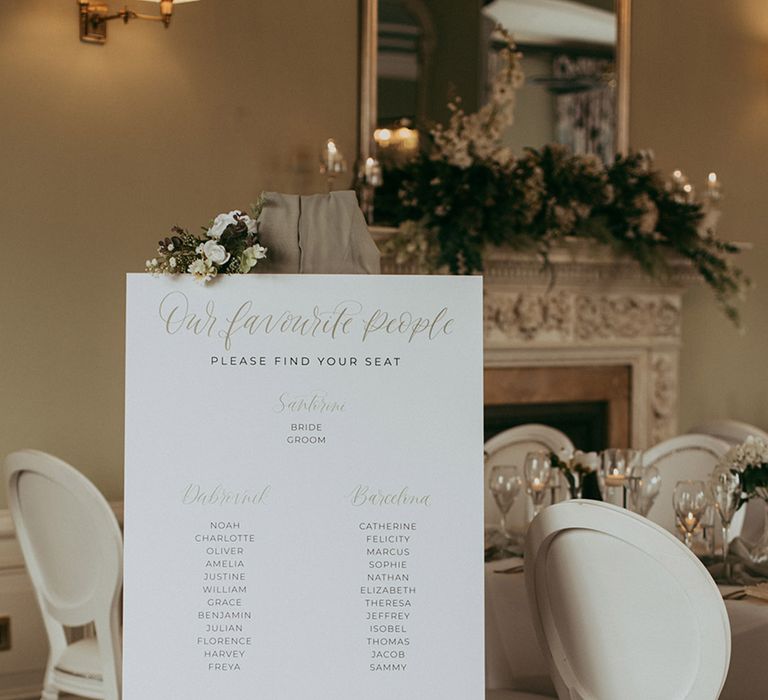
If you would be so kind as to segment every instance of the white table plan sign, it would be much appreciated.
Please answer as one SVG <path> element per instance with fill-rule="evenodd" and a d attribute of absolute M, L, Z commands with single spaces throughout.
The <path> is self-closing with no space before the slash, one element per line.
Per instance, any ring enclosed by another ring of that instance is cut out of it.
<path fill-rule="evenodd" d="M 483 568 L 482 281 L 480 277 L 343 275 L 232 275 L 201 286 L 189 276 L 163 277 L 131 273 L 127 280 L 124 646 L 124 699 L 131 700 L 238 698 L 360 700 L 480 700 L 484 697 Z"/>

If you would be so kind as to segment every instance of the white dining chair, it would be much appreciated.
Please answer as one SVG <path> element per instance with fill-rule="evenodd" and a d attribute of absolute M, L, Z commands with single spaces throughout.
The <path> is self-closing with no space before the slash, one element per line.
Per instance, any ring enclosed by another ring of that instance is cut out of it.
<path fill-rule="evenodd" d="M 699 480 L 707 482 L 713 470 L 721 461 L 730 447 L 728 443 L 718 438 L 701 434 L 685 434 L 659 443 L 645 452 L 643 456 L 643 465 L 652 465 L 658 468 L 662 478 L 661 489 L 647 517 L 672 533 L 678 533 L 673 503 L 673 492 L 678 481 L 691 480 Z M 729 540 L 737 536 L 741 531 L 744 519 L 744 511 L 742 507 L 734 518 L 729 530 Z"/>
<path fill-rule="evenodd" d="M 485 700 L 545 700 L 554 696 L 546 696 L 520 691 L 502 689 L 486 690 Z"/>
<path fill-rule="evenodd" d="M 744 422 L 727 419 L 713 419 L 697 424 L 686 432 L 690 433 L 703 434 L 712 436 L 734 445 L 742 443 L 750 436 L 758 437 L 768 442 L 768 433 L 757 427 Z"/>
<path fill-rule="evenodd" d="M 546 450 L 558 453 L 563 450 L 573 452 L 574 446 L 568 437 L 557 429 L 541 424 L 525 424 L 502 431 L 485 442 L 484 448 L 486 455 L 484 476 L 485 510 L 485 524 L 492 526 L 498 526 L 500 519 L 498 509 L 488 488 L 488 480 L 492 466 L 499 465 L 517 465 L 522 478 L 525 456 L 530 451 Z M 512 528 L 522 532 L 527 521 L 527 498 L 522 491 L 509 513 L 508 522 Z"/>
<path fill-rule="evenodd" d="M 711 435 L 734 445 L 742 444 L 749 436 L 756 437 L 768 442 L 768 432 L 748 423 L 727 419 L 713 419 L 699 424 L 690 429 L 688 433 L 698 433 Z M 763 499 L 753 497 L 737 514 L 738 521 L 743 523 L 740 528 L 740 536 L 749 541 L 755 541 L 762 535 L 765 524 L 765 516 L 768 505 Z M 734 537 L 739 533 L 733 533 Z"/>
<path fill-rule="evenodd" d="M 79 472 L 61 460 L 40 451 L 25 450 L 11 453 L 4 462 L 10 509 L 25 562 L 36 593 L 50 645 L 50 652 L 41 700 L 56 700 L 61 692 L 94 699 L 119 700 L 121 696 L 121 659 L 120 594 L 122 586 L 122 536 L 116 519 L 109 505 L 95 486 Z M 93 624 L 96 635 L 68 643 L 64 628 L 80 627 Z"/>
<path fill-rule="evenodd" d="M 716 584 L 702 564 L 680 541 L 650 520 L 608 503 L 573 499 L 547 508 L 531 523 L 526 539 L 525 584 L 537 636 L 560 700 L 716 700 L 725 681 L 730 659 L 730 626 L 725 606 Z"/>

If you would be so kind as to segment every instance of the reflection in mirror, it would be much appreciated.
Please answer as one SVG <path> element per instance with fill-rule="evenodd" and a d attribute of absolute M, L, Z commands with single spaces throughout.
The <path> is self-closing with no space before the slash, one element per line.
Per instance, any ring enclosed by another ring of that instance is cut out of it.
<path fill-rule="evenodd" d="M 490 83 L 498 68 L 498 53 L 506 44 L 494 27 L 498 24 L 509 30 L 523 55 L 523 68 L 527 79 L 516 100 L 515 122 L 504 135 L 505 142 L 515 153 L 527 146 L 535 147 L 554 142 L 567 145 L 577 153 L 592 153 L 607 161 L 613 160 L 618 142 L 623 151 L 617 105 L 617 22 L 615 0 L 456 0 L 447 4 L 443 0 L 378 0 L 377 99 L 374 137 L 379 157 L 386 163 L 401 162 L 419 150 L 419 137 L 435 123 L 448 121 L 448 100 L 460 95 L 465 111 L 474 112 L 487 101 Z"/>
<path fill-rule="evenodd" d="M 553 142 L 566 145 L 576 153 L 597 155 L 607 162 L 612 161 L 615 154 L 616 126 L 616 42 L 617 28 L 614 0 L 495 0 L 484 8 L 484 14 L 509 29 L 523 55 L 522 67 L 527 79 L 518 97 L 514 126 L 508 131 L 507 142 L 516 152 L 527 145 L 536 147 Z"/>
<path fill-rule="evenodd" d="M 379 0 L 378 17 L 377 88 L 378 101 L 376 119 L 375 141 L 388 159 L 399 163 L 418 151 L 419 143 L 417 125 L 422 128 L 429 121 L 427 101 L 435 41 L 435 31 L 429 8 L 422 0 Z"/>

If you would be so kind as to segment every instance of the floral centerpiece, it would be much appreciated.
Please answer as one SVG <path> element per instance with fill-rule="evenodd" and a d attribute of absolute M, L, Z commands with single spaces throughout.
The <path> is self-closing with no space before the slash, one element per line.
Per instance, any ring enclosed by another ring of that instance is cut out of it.
<path fill-rule="evenodd" d="M 596 476 L 600 459 L 596 452 L 590 452 L 586 453 L 579 450 L 572 451 L 562 450 L 558 453 L 550 452 L 550 461 L 553 468 L 560 471 L 567 483 L 571 499 L 584 497 L 595 498 L 595 489 L 589 489 L 589 480 L 591 476 L 595 481 L 594 485 L 596 489 Z M 599 487 L 596 492 L 599 496 Z"/>
<path fill-rule="evenodd" d="M 573 154 L 560 145 L 549 145 L 514 156 L 503 144 L 503 132 L 512 124 L 515 92 L 523 82 L 519 54 L 507 34 L 507 46 L 501 53 L 501 68 L 493 82 L 490 101 L 476 113 L 466 114 L 458 97 L 448 104 L 451 114 L 448 125 L 436 125 L 431 131 L 431 148 L 404 165 L 387 171 L 377 209 L 399 226 L 399 233 L 390 239 L 385 249 L 399 264 L 412 263 L 430 271 L 469 274 L 483 269 L 483 252 L 488 245 L 537 251 L 546 266 L 550 249 L 570 238 L 588 239 L 608 246 L 620 255 L 631 255 L 650 275 L 663 275 L 669 252 L 687 258 L 712 290 L 729 318 L 738 323 L 738 313 L 733 301 L 748 287 L 748 280 L 727 258 L 739 248 L 716 237 L 711 212 L 718 197 L 698 202 L 689 183 L 680 175 L 668 181 L 655 169 L 651 152 L 639 152 L 617 157 L 613 163 L 605 165 L 595 156 Z"/>
<path fill-rule="evenodd" d="M 734 471 L 738 472 L 741 479 L 743 494 L 742 503 L 756 496 L 768 502 L 768 442 L 759 437 L 749 436 L 743 443 L 730 449 L 726 454 L 723 461 Z"/>
<path fill-rule="evenodd" d="M 195 235 L 175 225 L 171 230 L 171 235 L 158 242 L 157 256 L 146 261 L 146 271 L 157 274 L 191 273 L 198 282 L 206 283 L 219 274 L 250 273 L 259 261 L 266 258 L 267 248 L 260 244 L 258 218 L 264 205 L 264 195 L 252 206 L 250 215 L 238 210 L 219 214 L 203 230 L 203 235 Z"/>
<path fill-rule="evenodd" d="M 723 458 L 722 463 L 740 476 L 742 490 L 742 504 L 755 497 L 759 498 L 768 504 L 768 442 L 760 437 L 749 436 L 743 443 L 731 448 Z M 753 561 L 760 563 L 768 562 L 768 509 L 766 507 L 764 529 L 761 539 L 754 545 L 750 553 Z"/>

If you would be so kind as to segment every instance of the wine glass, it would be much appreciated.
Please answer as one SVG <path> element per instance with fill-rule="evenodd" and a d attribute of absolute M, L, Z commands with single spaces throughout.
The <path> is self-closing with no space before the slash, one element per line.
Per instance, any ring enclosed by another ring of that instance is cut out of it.
<path fill-rule="evenodd" d="M 678 521 L 684 532 L 686 546 L 691 549 L 693 533 L 704 515 L 708 504 L 705 485 L 703 481 L 695 481 L 681 481 L 676 484 L 673 494 L 673 505 Z"/>
<path fill-rule="evenodd" d="M 661 487 L 662 481 L 659 470 L 653 465 L 644 466 L 637 463 L 630 471 L 627 481 L 630 509 L 634 512 L 645 517 L 652 507 Z"/>
<path fill-rule="evenodd" d="M 547 488 L 551 478 L 552 473 L 551 460 L 548 452 L 540 451 L 534 451 L 527 454 L 525 459 L 524 470 L 527 491 L 531 498 L 533 505 L 533 517 L 536 517 L 540 511 L 546 495 Z"/>
<path fill-rule="evenodd" d="M 721 465 L 713 471 L 709 484 L 710 494 L 716 510 L 719 515 L 722 528 L 723 563 L 727 560 L 728 542 L 728 532 L 733 518 L 741 503 L 742 486 L 739 474 L 726 465 Z"/>
<path fill-rule="evenodd" d="M 489 479 L 489 489 L 500 512 L 501 517 L 500 530 L 508 540 L 512 537 L 508 529 L 507 516 L 514 502 L 522 487 L 523 481 L 516 466 L 512 465 L 497 465 L 492 467 Z"/>
<path fill-rule="evenodd" d="M 707 506 L 703 517 L 700 522 L 699 528 L 702 538 L 702 554 L 706 556 L 710 556 L 714 555 L 715 549 L 715 527 L 716 521 L 715 508 L 711 493 L 708 488 L 706 492 L 707 502 Z"/>

